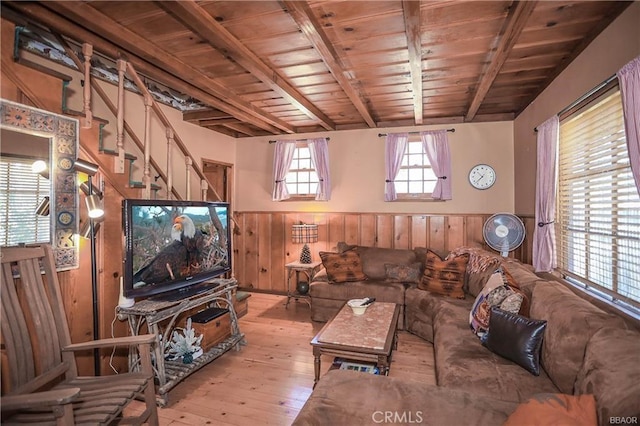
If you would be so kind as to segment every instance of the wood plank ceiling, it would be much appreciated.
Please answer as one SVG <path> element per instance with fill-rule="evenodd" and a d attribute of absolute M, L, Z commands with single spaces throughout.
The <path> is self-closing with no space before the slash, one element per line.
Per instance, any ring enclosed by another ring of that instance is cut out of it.
<path fill-rule="evenodd" d="M 89 1 L 2 2 L 3 12 L 10 11 L 9 16 L 35 23 L 78 43 L 91 42 L 95 50 L 109 57 L 125 56 L 143 75 L 211 106 L 205 110 L 184 113 L 184 119 L 234 137 L 297 133 L 314 131 L 504 120 L 512 120 L 631 2 L 609 1 L 329 1 L 319 0 L 297 1 Z"/>

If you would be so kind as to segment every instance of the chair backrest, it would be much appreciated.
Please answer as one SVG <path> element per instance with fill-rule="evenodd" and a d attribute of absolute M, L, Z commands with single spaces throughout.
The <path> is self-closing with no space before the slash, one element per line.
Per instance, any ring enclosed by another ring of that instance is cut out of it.
<path fill-rule="evenodd" d="M 62 347 L 70 344 L 70 336 L 62 299 L 52 250 L 49 244 L 35 247 L 13 247 L 0 249 L 0 255 L 2 267 L 1 284 L 1 331 L 8 368 L 3 368 L 3 373 L 9 375 L 8 385 L 10 389 L 2 389 L 5 394 L 18 394 L 32 392 L 55 382 L 62 376 L 67 379 L 77 376 L 74 354 L 60 351 Z"/>

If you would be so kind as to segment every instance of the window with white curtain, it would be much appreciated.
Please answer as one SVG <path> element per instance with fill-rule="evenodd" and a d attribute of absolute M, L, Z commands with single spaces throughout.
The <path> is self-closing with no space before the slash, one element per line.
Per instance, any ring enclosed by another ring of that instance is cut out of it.
<path fill-rule="evenodd" d="M 318 176 L 311 160 L 311 154 L 309 146 L 306 142 L 297 142 L 290 169 L 286 177 L 286 181 L 287 189 L 292 198 L 298 198 L 315 197 L 317 190 L 319 181 Z"/>
<path fill-rule="evenodd" d="M 50 190 L 49 180 L 31 170 L 33 160 L 3 156 L 0 159 L 0 246 L 11 246 L 23 243 L 45 243 L 50 241 L 50 216 L 40 216 L 35 213 L 36 208 L 45 196 L 49 196 Z"/>
<path fill-rule="evenodd" d="M 568 280 L 596 292 L 612 301 L 636 312 L 640 312 L 640 201 L 631 172 L 626 140 L 620 91 L 616 88 L 603 94 L 560 122 L 556 232 L 558 255 L 558 267 Z"/>
<path fill-rule="evenodd" d="M 437 178 L 433 171 L 427 155 L 424 150 L 422 141 L 418 138 L 413 140 L 411 136 L 407 144 L 400 168 L 394 182 L 398 199 L 431 199 L 431 195 L 437 182 Z"/>

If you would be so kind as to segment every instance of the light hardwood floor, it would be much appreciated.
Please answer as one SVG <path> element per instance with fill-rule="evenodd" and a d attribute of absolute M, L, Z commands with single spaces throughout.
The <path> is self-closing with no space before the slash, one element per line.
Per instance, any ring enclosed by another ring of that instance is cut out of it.
<path fill-rule="evenodd" d="M 253 292 L 249 300 L 249 313 L 240 319 L 240 327 L 246 338 L 247 344 L 239 351 L 230 351 L 192 375 L 169 392 L 169 404 L 159 409 L 160 424 L 176 426 L 183 425 L 290 425 L 312 391 L 314 372 L 312 350 L 309 342 L 324 324 L 310 322 L 310 308 L 305 302 L 292 300 L 287 309 L 283 308 L 287 297 Z M 394 353 L 389 376 L 435 384 L 433 346 L 422 339 L 404 331 L 398 335 L 398 348 Z M 322 375 L 329 367 L 333 358 L 322 357 Z"/>

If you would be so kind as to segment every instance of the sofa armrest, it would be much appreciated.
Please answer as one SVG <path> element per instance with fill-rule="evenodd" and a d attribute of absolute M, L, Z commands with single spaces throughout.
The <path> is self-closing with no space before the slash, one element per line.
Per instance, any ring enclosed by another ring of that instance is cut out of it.
<path fill-rule="evenodd" d="M 322 268 L 313 276 L 312 281 L 313 282 L 328 282 L 328 278 L 326 269 L 324 267 L 320 267 Z"/>

